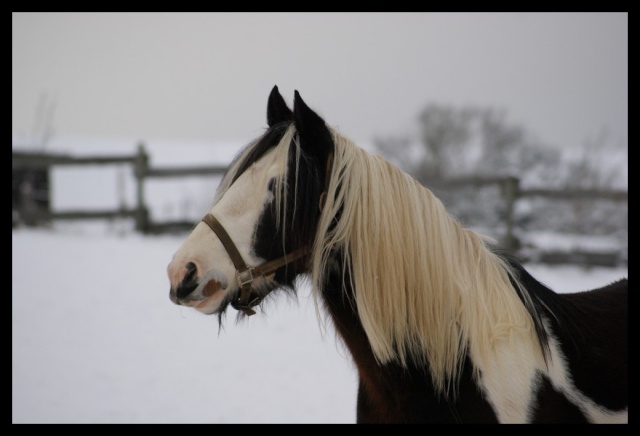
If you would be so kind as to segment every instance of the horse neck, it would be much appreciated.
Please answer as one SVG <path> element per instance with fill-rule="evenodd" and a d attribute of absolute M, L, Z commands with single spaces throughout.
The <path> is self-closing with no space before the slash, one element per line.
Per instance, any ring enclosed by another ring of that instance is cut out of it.
<path fill-rule="evenodd" d="M 331 271 L 326 277 L 325 285 L 320 293 L 320 297 L 332 321 L 337 333 L 351 353 L 356 363 L 361 362 L 368 362 L 375 363 L 375 358 L 366 334 L 359 317 L 355 305 L 353 291 L 348 278 L 344 277 L 343 272 L 336 269 Z"/>
<path fill-rule="evenodd" d="M 380 364 L 376 358 L 358 313 L 353 289 L 348 271 L 344 271 L 337 265 L 343 265 L 341 256 L 337 255 L 330 263 L 332 266 L 325 276 L 325 284 L 319 292 L 319 298 L 331 320 L 336 332 L 349 351 L 356 365 L 361 377 L 375 368 L 380 368 Z"/>

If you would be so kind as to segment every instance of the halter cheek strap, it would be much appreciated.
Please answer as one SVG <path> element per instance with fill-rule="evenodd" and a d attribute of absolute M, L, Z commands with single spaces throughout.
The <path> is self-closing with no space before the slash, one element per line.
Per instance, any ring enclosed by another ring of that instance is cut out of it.
<path fill-rule="evenodd" d="M 236 269 L 236 276 L 240 289 L 240 296 L 231 303 L 234 308 L 242 311 L 249 316 L 256 313 L 252 308 L 261 302 L 264 296 L 256 296 L 250 300 L 252 283 L 256 278 L 270 275 L 280 268 L 296 261 L 309 253 L 308 247 L 302 247 L 290 253 L 283 256 L 254 267 L 247 265 L 238 250 L 233 241 L 220 222 L 211 214 L 206 214 L 202 219 L 218 237 L 226 250 Z"/>

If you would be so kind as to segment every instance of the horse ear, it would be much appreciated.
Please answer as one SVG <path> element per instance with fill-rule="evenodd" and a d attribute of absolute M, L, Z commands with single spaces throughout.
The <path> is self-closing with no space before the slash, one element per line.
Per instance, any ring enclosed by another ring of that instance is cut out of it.
<path fill-rule="evenodd" d="M 302 99 L 298 91 L 295 91 L 293 116 L 295 125 L 299 135 L 300 145 L 301 149 L 309 156 L 314 156 L 321 165 L 326 165 L 328 157 L 333 151 L 334 148 L 332 136 L 325 122 L 317 113 L 310 109 Z"/>
<path fill-rule="evenodd" d="M 274 86 L 269 96 L 267 108 L 267 122 L 269 127 L 284 121 L 290 121 L 294 118 L 291 109 L 287 105 L 280 93 L 277 86 Z"/>

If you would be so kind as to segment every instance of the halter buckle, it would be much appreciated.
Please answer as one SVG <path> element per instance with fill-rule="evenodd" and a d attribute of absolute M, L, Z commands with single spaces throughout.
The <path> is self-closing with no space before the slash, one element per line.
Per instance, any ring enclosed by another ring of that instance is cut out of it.
<path fill-rule="evenodd" d="M 239 285 L 241 289 L 246 286 L 250 286 L 254 279 L 254 267 L 249 267 L 244 270 L 240 271 L 236 271 L 236 277 L 238 281 Z"/>

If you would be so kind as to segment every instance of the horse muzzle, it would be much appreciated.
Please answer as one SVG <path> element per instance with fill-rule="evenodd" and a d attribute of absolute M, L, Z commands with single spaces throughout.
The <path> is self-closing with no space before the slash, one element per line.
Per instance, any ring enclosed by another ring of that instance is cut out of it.
<path fill-rule="evenodd" d="M 170 300 L 177 305 L 182 305 L 199 309 L 204 307 L 208 301 L 213 298 L 221 300 L 224 293 L 228 286 L 228 281 L 224 273 L 216 269 L 209 270 L 204 276 L 198 278 L 195 264 L 189 262 L 186 266 L 181 278 L 176 285 L 174 280 L 170 289 Z M 169 268 L 168 272 L 171 279 L 176 277 Z"/>

